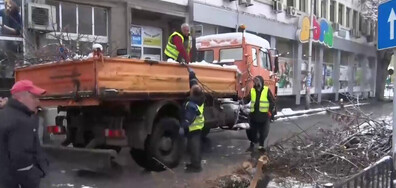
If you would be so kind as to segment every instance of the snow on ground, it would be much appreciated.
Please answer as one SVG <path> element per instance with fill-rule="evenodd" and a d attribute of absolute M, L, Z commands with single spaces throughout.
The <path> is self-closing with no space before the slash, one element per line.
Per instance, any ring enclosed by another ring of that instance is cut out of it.
<path fill-rule="evenodd" d="M 299 110 L 295 111 L 290 108 L 283 108 L 282 111 L 279 111 L 277 116 L 276 114 L 275 117 L 279 118 L 283 116 L 289 116 L 303 114 L 307 114 L 324 111 L 329 110 L 336 110 L 341 108 L 338 106 L 332 106 L 334 107 L 322 108 L 318 108 L 306 110 Z M 355 106 L 358 106 L 369 104 L 367 103 L 360 103 Z M 355 105 L 346 105 L 343 107 L 351 107 Z"/>
<path fill-rule="evenodd" d="M 323 115 L 327 113 L 326 111 L 321 111 L 323 112 L 319 112 L 310 114 L 305 114 L 307 113 L 300 115 L 288 116 L 284 117 L 286 116 L 274 116 L 276 117 L 280 117 L 275 120 L 277 121 L 285 121 L 292 120 L 304 117 L 307 117 L 315 115 Z"/>
<path fill-rule="evenodd" d="M 392 88 L 387 89 L 389 88 L 385 88 L 384 93 L 384 97 L 387 98 L 393 98 L 393 96 L 394 92 Z"/>
<path fill-rule="evenodd" d="M 281 179 L 281 183 L 279 183 L 272 181 L 268 184 L 267 188 L 282 188 L 286 187 L 293 188 L 311 188 L 315 187 L 314 185 L 310 184 L 302 183 L 292 178 Z"/>

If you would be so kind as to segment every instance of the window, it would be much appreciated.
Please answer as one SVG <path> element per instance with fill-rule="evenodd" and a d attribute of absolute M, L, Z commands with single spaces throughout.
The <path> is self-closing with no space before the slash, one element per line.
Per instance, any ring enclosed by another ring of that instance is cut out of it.
<path fill-rule="evenodd" d="M 356 28 L 357 26 L 358 15 L 357 11 L 353 11 L 353 14 L 352 25 L 353 23 L 352 28 Z"/>
<path fill-rule="evenodd" d="M 266 70 L 271 70 L 271 67 L 269 59 L 268 53 L 262 50 L 260 50 L 261 66 L 263 68 L 268 69 Z"/>
<path fill-rule="evenodd" d="M 326 18 L 327 18 L 327 1 L 325 0 L 321 0 L 321 17 Z"/>
<path fill-rule="evenodd" d="M 343 6 L 340 2 L 338 9 L 338 23 L 342 25 L 346 24 L 343 22 L 344 15 L 343 14 L 344 4 Z"/>
<path fill-rule="evenodd" d="M 287 7 L 291 6 L 295 7 L 294 0 L 287 0 Z"/>
<path fill-rule="evenodd" d="M 107 36 L 107 11 L 105 8 L 101 8 L 95 7 L 94 10 L 94 27 L 95 27 L 94 31 L 94 35 Z"/>
<path fill-rule="evenodd" d="M 330 8 L 330 20 L 331 22 L 335 22 L 335 1 L 331 1 Z"/>
<path fill-rule="evenodd" d="M 214 58 L 214 52 L 211 50 L 207 50 L 205 51 L 198 51 L 197 56 L 197 61 L 199 62 L 203 61 L 208 62 L 213 62 Z"/>
<path fill-rule="evenodd" d="M 347 27 L 351 27 L 350 22 L 351 9 L 349 8 L 347 8 L 346 11 L 346 25 Z"/>
<path fill-rule="evenodd" d="M 78 5 L 78 33 L 81 34 L 85 34 L 92 35 L 92 7 L 83 5 Z"/>
<path fill-rule="evenodd" d="M 60 19 L 59 12 L 59 2 L 51 0 L 46 0 L 46 4 L 56 7 L 56 13 L 57 11 L 56 20 L 60 20 L 59 17 Z M 54 28 L 55 31 L 60 31 L 59 28 L 59 22 L 55 25 L 58 27 Z"/>
<path fill-rule="evenodd" d="M 55 30 L 58 31 L 62 30 L 65 33 L 76 34 L 80 34 L 92 36 L 107 36 L 107 20 L 108 16 L 106 8 L 89 6 L 90 5 L 83 5 L 64 2 L 53 0 L 46 0 L 46 3 L 56 7 L 58 15 L 57 14 L 58 28 Z"/>
<path fill-rule="evenodd" d="M 241 48 L 234 48 L 230 49 L 224 49 L 220 50 L 220 61 L 223 60 L 227 60 L 232 59 L 236 61 L 239 60 L 243 60 L 243 49 Z"/>
<path fill-rule="evenodd" d="M 75 4 L 67 3 L 63 3 L 62 1 L 61 6 L 61 17 L 62 23 L 61 27 L 64 32 L 69 33 L 77 33 L 76 22 L 76 13 L 75 15 L 76 10 L 76 6 Z M 74 11 L 74 15 L 73 13 Z"/>
<path fill-rule="evenodd" d="M 299 10 L 305 12 L 306 12 L 306 0 L 298 0 L 300 1 L 299 6 Z"/>
<path fill-rule="evenodd" d="M 312 0 L 314 3 L 314 15 L 318 16 L 318 9 L 317 4 L 317 0 Z"/>
<path fill-rule="evenodd" d="M 256 49 L 252 47 L 252 61 L 254 66 L 257 66 L 258 65 L 257 60 L 258 62 L 257 57 L 257 50 Z"/>

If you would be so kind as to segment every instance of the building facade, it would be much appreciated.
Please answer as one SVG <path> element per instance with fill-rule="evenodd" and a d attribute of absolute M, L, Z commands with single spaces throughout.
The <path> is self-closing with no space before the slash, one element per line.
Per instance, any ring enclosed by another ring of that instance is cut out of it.
<path fill-rule="evenodd" d="M 14 44 L 15 52 L 23 57 L 24 64 L 34 59 L 45 59 L 45 54 L 56 54 L 64 49 L 58 46 L 67 46 L 72 51 L 76 51 L 81 55 L 88 54 L 92 43 L 101 43 L 108 55 L 128 55 L 134 58 L 148 58 L 160 60 L 164 58 L 163 50 L 167 42 L 168 36 L 184 22 L 188 22 L 198 31 L 197 35 L 205 35 L 231 32 L 235 32 L 240 24 L 247 25 L 247 32 L 256 34 L 268 40 L 273 48 L 277 48 L 279 52 L 280 65 L 278 89 L 278 95 L 294 97 L 296 104 L 300 104 L 301 98 L 305 93 L 305 81 L 307 77 L 308 70 L 312 70 L 311 84 L 311 91 L 320 102 L 322 96 L 331 96 L 338 100 L 340 93 L 359 95 L 366 97 L 375 96 L 375 83 L 377 62 L 376 55 L 374 22 L 365 19 L 361 14 L 361 8 L 360 1 L 334 0 L 280 0 L 276 1 L 268 0 L 105 0 L 101 1 L 89 0 L 35 0 L 19 0 L 20 8 L 22 15 L 24 31 L 17 37 L 1 36 L 0 41 Z M 29 18 L 34 13 L 28 8 L 31 3 L 49 5 L 52 15 L 51 20 L 52 25 L 50 29 L 37 29 Z M 308 68 L 308 44 L 311 3 L 313 3 L 315 18 L 313 23 L 315 27 L 312 58 L 312 63 Z M 4 72 L 12 73 L 12 67 Z M 36 58 L 40 53 L 42 57 Z"/>

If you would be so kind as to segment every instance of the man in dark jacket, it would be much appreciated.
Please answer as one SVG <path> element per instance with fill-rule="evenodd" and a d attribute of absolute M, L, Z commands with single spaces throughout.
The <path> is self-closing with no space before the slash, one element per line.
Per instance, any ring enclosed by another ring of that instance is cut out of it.
<path fill-rule="evenodd" d="M 253 151 L 255 142 L 260 144 L 258 150 L 265 151 L 264 146 L 264 142 L 268 135 L 270 126 L 271 113 L 275 107 L 275 100 L 269 88 L 264 85 L 264 79 L 260 76 L 254 77 L 254 86 L 251 90 L 249 95 L 244 99 L 244 102 L 247 103 L 251 102 L 249 118 L 250 128 L 246 130 L 247 135 L 250 142 L 250 146 L 247 151 Z M 257 134 L 259 134 L 259 137 L 257 141 Z"/>
<path fill-rule="evenodd" d="M 179 131 L 180 135 L 184 135 L 185 132 L 187 132 L 188 143 L 188 147 L 190 152 L 191 158 L 191 163 L 186 165 L 186 172 L 199 172 L 202 170 L 201 163 L 201 133 L 204 126 L 204 106 L 205 98 L 203 93 L 202 88 L 199 84 L 194 72 L 188 67 L 189 72 L 190 88 L 190 96 L 184 105 L 184 112 L 182 116 L 181 123 L 180 121 L 181 126 Z"/>
<path fill-rule="evenodd" d="M 45 159 L 40 144 L 37 131 L 38 131 L 39 120 L 37 114 L 36 116 L 39 103 L 39 97 L 45 93 L 45 90 L 38 87 L 28 80 L 22 80 L 15 83 L 11 90 L 12 97 L 8 101 L 3 110 L 0 110 L 0 121 L 2 122 L 0 125 L 0 188 L 38 188 L 40 183 L 40 179 L 45 176 L 45 170 L 48 164 Z"/>

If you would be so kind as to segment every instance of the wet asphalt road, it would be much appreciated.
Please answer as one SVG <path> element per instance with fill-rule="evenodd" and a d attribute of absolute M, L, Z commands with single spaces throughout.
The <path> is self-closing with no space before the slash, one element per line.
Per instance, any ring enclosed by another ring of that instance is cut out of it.
<path fill-rule="evenodd" d="M 91 172 L 78 169 L 71 164 L 67 164 L 57 161 L 52 161 L 49 174 L 42 182 L 41 187 L 46 188 L 58 187 L 65 188 L 127 188 L 131 187 L 148 188 L 162 187 L 167 188 L 173 187 L 177 188 L 182 187 L 205 187 L 205 180 L 214 179 L 219 176 L 230 173 L 250 157 L 245 151 L 249 144 L 244 130 L 237 131 L 223 130 L 213 130 L 209 136 L 211 143 L 206 145 L 206 151 L 203 155 L 203 172 L 196 174 L 189 174 L 184 172 L 184 163 L 189 160 L 187 154 L 184 158 L 182 163 L 176 168 L 171 171 L 155 172 L 147 172 L 136 164 L 130 156 L 128 149 L 123 149 L 116 159 L 118 166 L 106 173 Z M 324 128 L 335 128 L 339 125 L 332 119 L 329 114 L 323 113 L 308 115 L 297 117 L 285 118 L 278 120 L 271 124 L 271 129 L 266 143 L 270 145 L 280 140 L 288 138 L 294 134 L 308 129 L 307 134 L 314 134 L 319 127 Z M 361 107 L 366 113 L 371 114 L 375 118 L 380 118 L 391 117 L 393 112 L 392 103 L 376 103 Z"/>

